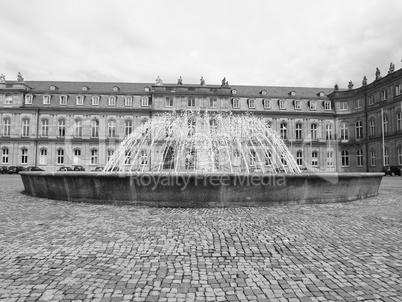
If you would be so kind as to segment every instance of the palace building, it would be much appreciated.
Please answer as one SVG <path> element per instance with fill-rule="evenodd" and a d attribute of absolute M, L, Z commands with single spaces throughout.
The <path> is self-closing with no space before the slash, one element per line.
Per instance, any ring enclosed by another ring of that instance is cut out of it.
<path fill-rule="evenodd" d="M 55 171 L 64 166 L 83 165 L 88 172 L 98 166 L 104 166 L 124 138 L 147 120 L 166 112 L 192 110 L 213 112 L 230 111 L 234 114 L 252 114 L 261 118 L 281 135 L 300 167 L 311 171 L 346 172 L 380 171 L 384 165 L 402 166 L 402 69 L 395 71 L 392 63 L 388 74 L 382 77 L 377 69 L 375 81 L 368 83 L 365 77 L 360 88 L 354 89 L 351 81 L 347 90 L 322 88 L 229 85 L 225 78 L 219 85 L 208 85 L 202 77 L 199 84 L 184 84 L 181 78 L 174 84 L 164 84 L 160 78 L 154 83 L 25 81 L 19 73 L 15 81 L 7 80 L 1 75 L 0 82 L 0 166 L 37 166 L 47 171 Z"/>

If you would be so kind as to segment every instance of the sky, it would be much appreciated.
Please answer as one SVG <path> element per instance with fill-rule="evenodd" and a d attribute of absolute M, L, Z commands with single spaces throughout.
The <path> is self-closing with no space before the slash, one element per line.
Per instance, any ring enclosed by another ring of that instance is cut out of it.
<path fill-rule="evenodd" d="M 0 72 L 6 76 L 6 80 L 15 80 L 18 72 L 28 81 L 92 81 L 153 83 L 158 76 L 166 83 L 176 83 L 181 75 L 184 84 L 199 84 L 202 75 L 207 84 L 220 84 L 224 76 L 231 85 L 314 87 L 333 88 L 336 82 L 340 88 L 346 88 L 350 80 L 359 88 L 365 75 L 370 83 L 374 80 L 376 67 L 380 69 L 382 76 L 387 75 L 391 61 L 397 70 L 402 67 L 402 0 L 198 0 L 67 0 L 0 0 Z"/>

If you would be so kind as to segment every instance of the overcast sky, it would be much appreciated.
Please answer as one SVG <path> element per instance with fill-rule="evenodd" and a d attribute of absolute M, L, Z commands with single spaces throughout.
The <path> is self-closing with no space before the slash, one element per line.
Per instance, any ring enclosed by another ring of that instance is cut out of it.
<path fill-rule="evenodd" d="M 391 61 L 399 70 L 402 66 L 402 0 L 246 0 L 142 0 L 64 0 L 0 0 L 0 73 L 6 74 L 6 80 L 14 80 L 19 71 L 26 80 L 154 82 L 159 75 L 165 83 L 176 83 L 180 75 L 184 84 L 198 84 L 202 75 L 208 84 L 219 84 L 225 76 L 232 85 L 299 86 L 332 88 L 336 82 L 343 89 L 351 79 L 355 84 L 355 88 L 360 87 L 363 76 L 367 76 L 369 83 L 373 81 L 377 66 L 383 76 L 387 74 Z"/>

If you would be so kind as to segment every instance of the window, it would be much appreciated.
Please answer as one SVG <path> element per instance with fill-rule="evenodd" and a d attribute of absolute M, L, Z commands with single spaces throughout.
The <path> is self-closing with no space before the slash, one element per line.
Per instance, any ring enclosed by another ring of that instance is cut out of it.
<path fill-rule="evenodd" d="M 84 101 L 84 97 L 82 96 L 77 96 L 76 99 L 76 105 L 78 106 L 82 106 Z"/>
<path fill-rule="evenodd" d="M 340 102 L 339 105 L 340 106 L 339 109 L 342 110 L 348 110 L 348 102 Z"/>
<path fill-rule="evenodd" d="M 67 96 L 65 95 L 61 95 L 59 99 L 59 102 L 61 106 L 66 106 L 67 104 Z"/>
<path fill-rule="evenodd" d="M 50 97 L 51 99 L 50 95 L 44 95 L 43 98 L 43 104 L 46 105 L 50 104 Z"/>
<path fill-rule="evenodd" d="M 282 165 L 286 166 L 287 164 L 286 158 L 285 158 L 284 154 L 281 154 L 281 158 L 280 158 Z"/>
<path fill-rule="evenodd" d="M 387 100 L 388 96 L 388 91 L 386 90 L 382 90 L 380 93 L 380 97 L 382 101 L 383 101 Z"/>
<path fill-rule="evenodd" d="M 110 138 L 114 138 L 116 135 L 116 122 L 113 120 L 109 120 L 108 125 L 108 137 Z"/>
<path fill-rule="evenodd" d="M 373 105 L 374 103 L 374 98 L 371 94 L 369 97 L 368 95 L 368 103 L 369 105 Z"/>
<path fill-rule="evenodd" d="M 311 127 L 311 140 L 317 140 L 317 124 L 313 123 L 310 127 Z"/>
<path fill-rule="evenodd" d="M 108 105 L 111 106 L 115 106 L 116 104 L 116 96 L 109 96 L 108 99 Z"/>
<path fill-rule="evenodd" d="M 363 166 L 363 150 L 357 150 L 357 166 L 359 167 Z"/>
<path fill-rule="evenodd" d="M 43 148 L 41 150 L 40 148 L 39 164 L 42 165 L 46 165 L 47 163 L 47 149 Z"/>
<path fill-rule="evenodd" d="M 363 128 L 362 121 L 360 120 L 358 120 L 355 125 L 356 134 L 356 138 L 357 140 L 361 140 L 363 137 Z"/>
<path fill-rule="evenodd" d="M 3 123 L 3 136 L 7 136 L 6 137 L 10 136 L 11 130 L 11 119 L 7 117 L 8 118 L 4 118 Z"/>
<path fill-rule="evenodd" d="M 33 99 L 33 95 L 29 94 L 25 96 L 25 104 L 32 104 Z"/>
<path fill-rule="evenodd" d="M 113 92 L 118 92 L 120 90 L 119 87 L 115 86 L 112 88 Z"/>
<path fill-rule="evenodd" d="M 124 102 L 125 106 L 130 107 L 133 105 L 133 98 L 130 96 L 126 96 L 124 100 L 125 100 Z"/>
<path fill-rule="evenodd" d="M 331 150 L 327 150 L 327 161 L 326 166 L 329 168 L 333 167 L 333 151 Z"/>
<path fill-rule="evenodd" d="M 48 119 L 42 119 L 41 122 L 41 137 L 48 137 L 49 127 L 49 123 Z"/>
<path fill-rule="evenodd" d="M 125 136 L 126 136 L 132 133 L 133 127 L 133 125 L 132 120 L 126 120 L 125 123 Z"/>
<path fill-rule="evenodd" d="M 149 104 L 149 98 L 147 97 L 142 97 L 141 100 L 141 106 L 144 107 L 148 106 Z"/>
<path fill-rule="evenodd" d="M 303 160 L 302 151 L 300 150 L 298 150 L 296 154 L 296 161 L 298 166 L 302 166 L 303 164 Z"/>
<path fill-rule="evenodd" d="M 284 100 L 280 100 L 279 103 L 279 109 L 281 110 L 285 110 L 286 108 L 286 101 Z"/>
<path fill-rule="evenodd" d="M 239 103 L 239 99 L 233 99 L 232 102 L 232 106 L 235 110 L 236 109 L 240 108 Z"/>
<path fill-rule="evenodd" d="M 249 99 L 248 102 L 249 108 L 251 109 L 255 109 L 255 99 Z"/>
<path fill-rule="evenodd" d="M 384 159 L 384 161 L 385 165 L 389 165 L 389 152 L 388 148 L 385 148 Z"/>
<path fill-rule="evenodd" d="M 250 150 L 250 156 L 249 161 L 250 159 L 249 164 L 251 166 L 255 166 L 256 164 L 256 151 L 254 150 Z"/>
<path fill-rule="evenodd" d="M 402 148 L 400 145 L 397 150 L 398 160 L 398 165 L 402 165 Z"/>
<path fill-rule="evenodd" d="M 400 112 L 396 114 L 396 130 L 398 131 L 402 131 L 402 112 Z"/>
<path fill-rule="evenodd" d="M 75 121 L 75 127 L 74 136 L 77 138 L 81 138 L 82 136 L 82 120 L 78 119 L 76 120 Z"/>
<path fill-rule="evenodd" d="M 332 140 L 332 124 L 326 124 L 326 140 L 328 141 Z"/>
<path fill-rule="evenodd" d="M 356 101 L 355 99 L 355 109 L 363 108 L 362 107 L 362 100 L 361 99 L 357 99 Z"/>
<path fill-rule="evenodd" d="M 57 88 L 53 85 L 51 85 L 50 88 L 51 91 L 55 91 L 56 89 Z"/>
<path fill-rule="evenodd" d="M 195 98 L 193 97 L 189 97 L 188 100 L 188 107 L 195 107 Z"/>
<path fill-rule="evenodd" d="M 171 146 L 167 147 L 166 147 L 163 154 L 163 169 L 173 169 L 174 167 L 174 148 Z"/>
<path fill-rule="evenodd" d="M 140 165 L 143 166 L 147 165 L 148 163 L 148 152 L 145 150 L 141 150 L 140 155 Z"/>
<path fill-rule="evenodd" d="M 66 131 L 66 123 L 64 119 L 60 119 L 58 122 L 58 137 L 65 137 Z"/>
<path fill-rule="evenodd" d="M 384 135 L 388 134 L 388 128 L 389 120 L 387 115 L 384 115 L 383 118 L 383 125 Z"/>
<path fill-rule="evenodd" d="M 376 134 L 375 121 L 376 120 L 372 119 L 369 121 L 370 137 L 375 137 Z"/>
<path fill-rule="evenodd" d="M 324 104 L 324 109 L 327 110 L 332 110 L 331 102 L 329 101 L 325 101 Z"/>
<path fill-rule="evenodd" d="M 269 99 L 264 99 L 263 102 L 263 108 L 266 109 L 271 109 L 271 104 Z"/>
<path fill-rule="evenodd" d="M 64 163 L 64 150 L 60 148 L 60 149 L 57 150 L 57 156 L 56 158 L 57 162 L 55 162 L 59 165 L 65 164 Z"/>
<path fill-rule="evenodd" d="M 77 148 L 75 150 L 74 148 L 74 152 L 73 163 L 76 165 L 80 164 L 81 160 L 81 150 Z"/>
<path fill-rule="evenodd" d="M 114 150 L 112 149 L 108 149 L 107 154 L 107 161 L 109 162 L 113 156 L 114 154 Z"/>
<path fill-rule="evenodd" d="M 21 164 L 28 164 L 28 150 L 26 148 L 22 148 L 21 151 Z"/>
<path fill-rule="evenodd" d="M 23 119 L 22 124 L 22 137 L 29 137 L 30 124 L 30 120 L 28 119 Z"/>
<path fill-rule="evenodd" d="M 271 166 L 272 164 L 272 152 L 270 150 L 266 150 L 265 153 L 265 165 L 267 166 Z M 240 153 L 239 155 L 239 160 L 240 158 Z"/>
<path fill-rule="evenodd" d="M 233 152 L 233 163 L 232 161 L 233 166 L 238 167 L 241 165 L 240 151 L 237 149 L 236 148 Z"/>
<path fill-rule="evenodd" d="M 370 165 L 372 166 L 376 166 L 376 154 L 374 150 L 371 150 L 370 155 Z"/>
<path fill-rule="evenodd" d="M 98 151 L 97 149 L 93 149 L 91 150 L 91 154 L 90 161 L 91 165 L 97 165 L 98 163 Z"/>
<path fill-rule="evenodd" d="M 343 141 L 347 141 L 348 139 L 348 127 L 347 123 L 343 122 L 340 124 L 340 128 L 341 140 Z"/>
<path fill-rule="evenodd" d="M 123 162 L 127 165 L 131 164 L 131 159 L 132 155 L 130 151 L 128 150 L 126 151 L 125 152 L 125 162 Z"/>
<path fill-rule="evenodd" d="M 165 102 L 165 106 L 168 107 L 173 107 L 174 105 L 173 98 L 171 97 L 166 97 Z"/>
<path fill-rule="evenodd" d="M 12 103 L 12 96 L 11 95 L 7 95 L 5 96 L 5 100 L 4 104 L 7 105 L 11 105 Z"/>
<path fill-rule="evenodd" d="M 210 108 L 217 108 L 217 98 L 210 98 L 209 105 Z"/>
<path fill-rule="evenodd" d="M 310 110 L 315 111 L 317 109 L 317 105 L 316 101 L 310 101 Z"/>
<path fill-rule="evenodd" d="M 294 103 L 294 109 L 299 110 L 301 109 L 301 101 L 299 100 L 295 100 Z"/>
<path fill-rule="evenodd" d="M 9 149 L 7 147 L 3 147 L 5 148 L 2 148 L 2 164 L 8 164 L 9 162 Z"/>
<path fill-rule="evenodd" d="M 296 123 L 295 128 L 295 132 L 296 140 L 302 140 L 302 124 L 300 123 Z"/>
<path fill-rule="evenodd" d="M 318 167 L 318 152 L 316 151 L 312 151 L 312 158 L 311 165 L 314 167 Z"/>
<path fill-rule="evenodd" d="M 100 103 L 100 97 L 98 96 L 92 96 L 92 105 L 94 106 L 98 106 Z"/>
<path fill-rule="evenodd" d="M 287 139 L 287 124 L 284 122 L 283 121 L 280 125 L 280 137 L 283 139 Z"/>
<path fill-rule="evenodd" d="M 396 86 L 395 84 L 395 96 L 399 96 L 397 95 L 401 94 L 401 84 L 397 84 Z"/>
<path fill-rule="evenodd" d="M 91 137 L 95 138 L 99 137 L 99 121 L 95 119 L 91 123 Z"/>
<path fill-rule="evenodd" d="M 349 152 L 346 150 L 342 150 L 341 153 L 341 166 L 344 167 L 348 167 L 349 165 Z"/>
<path fill-rule="evenodd" d="M 88 91 L 88 87 L 84 85 L 83 87 L 82 85 L 82 91 Z"/>
<path fill-rule="evenodd" d="M 186 152 L 185 163 L 185 169 L 195 169 L 196 167 L 196 150 L 193 148 L 187 148 Z"/>

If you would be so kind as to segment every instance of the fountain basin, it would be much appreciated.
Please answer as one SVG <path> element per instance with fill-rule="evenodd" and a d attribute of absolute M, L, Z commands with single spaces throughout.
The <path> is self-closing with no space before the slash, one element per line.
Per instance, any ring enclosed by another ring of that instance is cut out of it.
<path fill-rule="evenodd" d="M 20 172 L 25 189 L 24 193 L 31 196 L 70 201 L 125 205 L 123 204 L 169 207 L 227 207 L 250 206 L 267 206 L 286 203 L 293 204 L 344 202 L 376 196 L 384 173 L 304 173 L 300 174 L 224 173 L 205 174 L 201 173 L 133 173 L 113 172 L 107 173 L 85 172 Z"/>

